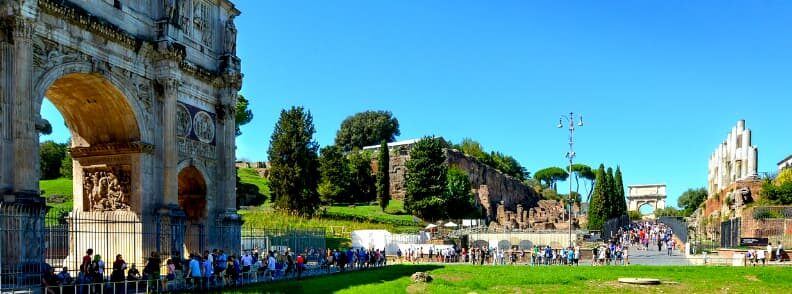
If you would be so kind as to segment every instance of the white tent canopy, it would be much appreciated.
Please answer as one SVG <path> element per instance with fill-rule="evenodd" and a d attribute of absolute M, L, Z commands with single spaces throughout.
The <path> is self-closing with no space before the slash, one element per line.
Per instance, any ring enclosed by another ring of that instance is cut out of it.
<path fill-rule="evenodd" d="M 453 222 L 449 222 L 445 224 L 444 227 L 457 227 L 458 225 Z"/>
<path fill-rule="evenodd" d="M 425 229 L 430 229 L 438 227 L 436 226 L 438 225 L 430 224 L 428 225 L 427 225 Z"/>

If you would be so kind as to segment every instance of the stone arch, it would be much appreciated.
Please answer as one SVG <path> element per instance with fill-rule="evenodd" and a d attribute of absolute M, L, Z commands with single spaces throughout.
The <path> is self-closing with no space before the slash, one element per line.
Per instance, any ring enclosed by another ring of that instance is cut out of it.
<path fill-rule="evenodd" d="M 130 119 L 129 124 L 133 123 L 138 133 L 134 138 L 140 141 L 149 143 L 154 141 L 154 137 L 150 130 L 146 124 L 147 111 L 137 98 L 138 94 L 130 83 L 128 78 L 119 77 L 111 72 L 103 71 L 96 72 L 94 64 L 88 62 L 78 61 L 76 62 L 68 62 L 57 65 L 47 70 L 40 75 L 34 87 L 35 99 L 33 106 L 34 113 L 40 114 L 42 102 L 45 97 L 49 98 L 63 115 L 65 120 L 69 120 L 58 102 L 52 100 L 56 100 L 68 97 L 51 97 L 47 95 L 51 92 L 53 86 L 66 86 L 64 85 L 58 85 L 59 81 L 66 81 L 62 78 L 73 79 L 77 77 L 93 79 L 93 83 L 84 83 L 81 87 L 90 87 L 101 86 L 102 90 L 95 89 L 95 94 L 104 94 L 119 98 L 124 98 L 117 102 L 126 102 L 126 106 L 133 115 L 134 123 Z M 131 129 L 134 126 L 126 126 Z M 71 131 L 72 126 L 69 126 Z"/>
<path fill-rule="evenodd" d="M 646 206 L 647 206 L 651 207 L 651 211 L 648 213 L 646 214 L 653 214 L 657 209 L 657 205 L 655 201 L 641 201 L 643 202 L 639 202 L 636 204 L 637 210 L 640 214 L 641 209 Z"/>
<path fill-rule="evenodd" d="M 510 242 L 507 240 L 500 240 L 497 245 L 498 249 L 504 250 L 512 248 L 511 247 L 511 242 Z"/>
<path fill-rule="evenodd" d="M 66 62 L 52 67 L 39 76 L 34 86 L 32 107 L 35 122 L 39 119 L 43 99 L 48 98 L 59 111 L 71 132 L 71 150 L 73 161 L 73 168 L 75 211 L 131 211 L 142 213 L 145 206 L 150 205 L 142 196 L 143 187 L 151 184 L 151 180 L 144 172 L 144 163 L 152 158 L 145 155 L 153 150 L 153 146 L 144 142 L 152 142 L 153 137 L 148 130 L 146 115 L 140 107 L 137 95 L 125 80 L 107 71 L 97 72 L 91 62 Z"/>
<path fill-rule="evenodd" d="M 209 191 L 205 174 L 194 165 L 191 164 L 179 170 L 178 175 L 178 197 L 179 205 L 184 211 L 188 221 L 195 223 L 199 223 L 206 218 L 209 209 L 208 206 L 209 202 L 208 199 Z"/>

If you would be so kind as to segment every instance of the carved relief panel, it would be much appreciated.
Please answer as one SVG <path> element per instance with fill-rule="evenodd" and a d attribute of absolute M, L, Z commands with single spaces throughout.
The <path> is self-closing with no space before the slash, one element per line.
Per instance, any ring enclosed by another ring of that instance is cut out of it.
<path fill-rule="evenodd" d="M 85 168 L 83 170 L 83 195 L 84 207 L 86 211 L 115 211 L 119 210 L 126 211 L 130 211 L 131 183 L 131 167 L 128 165 L 118 165 L 114 166 Z"/>

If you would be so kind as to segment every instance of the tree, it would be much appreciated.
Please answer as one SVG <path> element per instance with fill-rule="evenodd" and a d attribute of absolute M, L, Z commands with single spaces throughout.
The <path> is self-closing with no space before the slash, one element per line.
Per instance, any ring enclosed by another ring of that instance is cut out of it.
<path fill-rule="evenodd" d="M 471 187 L 468 175 L 461 169 L 457 167 L 452 167 L 448 169 L 447 178 L 447 185 L 445 193 L 445 200 L 447 204 L 447 217 L 454 219 L 459 219 L 470 215 L 474 211 L 475 205 L 475 200 L 470 189 Z"/>
<path fill-rule="evenodd" d="M 516 178 L 521 181 L 525 179 L 527 172 L 525 168 L 519 164 L 519 162 L 514 158 L 510 156 L 505 155 L 499 152 L 491 152 L 490 157 L 493 162 L 492 166 L 496 168 L 502 172 L 506 174 Z"/>
<path fill-rule="evenodd" d="M 313 139 L 315 131 L 311 114 L 302 107 L 293 107 L 289 110 L 282 110 L 278 121 L 271 137 L 268 155 L 271 166 L 269 179 L 274 204 L 276 208 L 284 210 L 301 215 L 309 216 L 314 213 L 319 204 L 319 197 L 317 189 L 319 179 L 318 145 Z"/>
<path fill-rule="evenodd" d="M 660 209 L 656 209 L 654 213 L 655 217 L 668 216 L 674 217 L 677 216 L 681 216 L 681 212 L 675 208 L 671 207 L 665 207 L 667 208 Z"/>
<path fill-rule="evenodd" d="M 390 173 L 389 169 L 390 157 L 387 141 L 383 140 L 381 143 L 378 156 L 378 162 L 377 179 L 376 177 L 377 197 L 383 213 L 388 205 L 390 198 Z"/>
<path fill-rule="evenodd" d="M 239 94 L 237 98 L 235 114 L 235 132 L 236 136 L 242 135 L 240 127 L 248 123 L 253 120 L 253 115 L 252 110 L 248 109 L 249 102 L 243 95 Z"/>
<path fill-rule="evenodd" d="M 346 157 L 338 146 L 332 145 L 322 148 L 320 152 L 321 156 L 319 159 L 321 179 L 318 190 L 323 203 L 328 203 L 350 202 L 348 189 L 349 183 L 348 161 Z"/>
<path fill-rule="evenodd" d="M 605 216 L 604 220 L 608 221 L 607 220 L 618 216 L 617 213 L 618 208 L 616 204 L 615 187 L 615 183 L 613 171 L 612 167 L 608 167 L 606 174 L 606 191 L 605 201 L 602 206 L 605 212 Z"/>
<path fill-rule="evenodd" d="M 348 155 L 349 184 L 348 193 L 350 194 L 352 202 L 366 202 L 374 200 L 376 196 L 375 176 L 372 174 L 371 161 L 371 153 L 367 151 L 360 151 L 356 149 Z"/>
<path fill-rule="evenodd" d="M 572 164 L 571 169 L 571 172 L 569 166 L 566 170 L 573 174 L 575 178 L 576 187 L 575 191 L 579 193 L 579 180 L 582 179 L 589 181 L 589 183 L 593 183 L 594 177 L 595 179 L 595 174 L 592 170 L 590 166 L 583 164 Z M 591 192 L 593 187 L 589 187 L 587 194 L 587 200 L 588 202 L 591 195 Z"/>
<path fill-rule="evenodd" d="M 780 171 L 777 176 L 773 179 L 772 183 L 777 186 L 779 186 L 789 182 L 792 182 L 792 168 L 787 168 Z"/>
<path fill-rule="evenodd" d="M 640 212 L 639 211 L 631 210 L 629 210 L 627 215 L 628 215 L 630 220 L 632 221 L 641 220 L 642 218 L 642 216 Z"/>
<path fill-rule="evenodd" d="M 600 230 L 605 222 L 606 217 L 603 205 L 605 204 L 606 199 L 605 199 L 607 191 L 607 180 L 604 165 L 601 163 L 596 173 L 595 185 L 591 200 L 589 204 L 588 221 L 588 229 L 593 230 Z"/>
<path fill-rule="evenodd" d="M 624 187 L 621 170 L 618 165 L 615 172 L 614 181 L 614 185 L 616 197 L 617 215 L 615 216 L 627 215 L 627 205 L 624 191 Z"/>
<path fill-rule="evenodd" d="M 441 138 L 431 137 L 424 137 L 413 146 L 410 155 L 410 159 L 405 164 L 407 171 L 405 178 L 405 196 L 404 205 L 405 209 L 415 215 L 430 219 L 436 219 L 444 215 L 445 207 L 445 202 L 443 197 L 447 184 L 447 167 L 445 163 L 445 154 L 443 150 L 445 144 Z"/>
<path fill-rule="evenodd" d="M 677 201 L 677 206 L 681 208 L 683 216 L 689 216 L 706 200 L 708 193 L 705 188 L 701 187 L 702 188 L 692 189 L 692 188 L 687 190 L 680 195 Z"/>
<path fill-rule="evenodd" d="M 72 178 L 73 168 L 73 160 L 68 150 L 67 149 L 64 153 L 64 157 L 61 161 L 60 174 L 61 177 L 66 178 Z"/>
<path fill-rule="evenodd" d="M 396 136 L 400 135 L 398 120 L 394 117 L 390 111 L 365 111 L 353 115 L 346 118 L 342 123 L 336 135 L 335 141 L 337 145 L 347 152 L 357 148 L 378 144 L 383 140 L 389 142 L 393 142 Z"/>
<path fill-rule="evenodd" d="M 62 162 L 65 156 L 66 152 L 65 144 L 60 144 L 50 140 L 40 143 L 40 167 L 41 179 L 55 179 L 60 177 Z"/>
<path fill-rule="evenodd" d="M 568 178 L 569 174 L 563 169 L 559 167 L 547 167 L 549 168 L 542 169 L 534 173 L 534 177 L 535 179 L 545 183 L 546 187 L 551 188 L 557 192 L 556 185 L 556 181 L 563 181 Z"/>
<path fill-rule="evenodd" d="M 480 143 L 470 138 L 463 138 L 459 146 L 458 144 L 458 149 L 467 155 L 473 157 L 477 159 L 483 163 L 488 164 L 489 158 L 488 160 L 488 155 Z"/>
<path fill-rule="evenodd" d="M 775 204 L 784 205 L 792 204 L 792 182 L 786 182 L 779 185 L 775 185 L 770 181 L 765 181 L 762 187 L 762 194 L 764 198 L 771 203 Z"/>

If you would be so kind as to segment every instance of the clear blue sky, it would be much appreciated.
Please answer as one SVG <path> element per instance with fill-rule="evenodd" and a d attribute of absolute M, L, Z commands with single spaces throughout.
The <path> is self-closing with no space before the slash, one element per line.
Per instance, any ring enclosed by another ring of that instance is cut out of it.
<path fill-rule="evenodd" d="M 332 144 L 340 122 L 349 115 L 366 110 L 391 110 L 401 123 L 401 140 L 436 134 L 456 142 L 467 136 L 481 142 L 485 148 L 513 155 L 532 172 L 548 166 L 564 166 L 568 131 L 555 128 L 560 115 L 571 111 L 584 114 L 586 125 L 576 132 L 577 161 L 595 166 L 600 163 L 622 166 L 626 184 L 667 183 L 670 205 L 686 188 L 706 186 L 708 157 L 739 119 L 745 119 L 759 148 L 760 172 L 776 171 L 775 163 L 792 153 L 790 114 L 792 104 L 792 1 L 535 1 L 234 1 L 243 14 L 238 19 L 238 55 L 242 58 L 245 77 L 242 93 L 250 99 L 255 117 L 238 139 L 237 158 L 265 162 L 269 139 L 281 109 L 300 104 L 312 112 L 320 145 Z"/>

